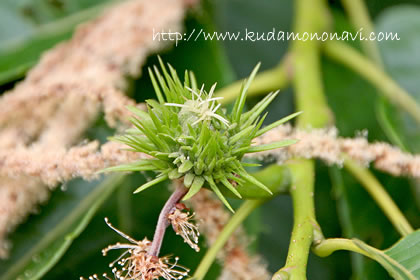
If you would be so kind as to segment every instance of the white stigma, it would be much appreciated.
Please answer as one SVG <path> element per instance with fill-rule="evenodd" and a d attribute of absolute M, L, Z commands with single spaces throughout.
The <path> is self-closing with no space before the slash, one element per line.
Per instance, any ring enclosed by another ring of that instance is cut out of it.
<path fill-rule="evenodd" d="M 165 103 L 166 107 L 167 106 L 179 107 L 186 111 L 193 112 L 199 116 L 197 120 L 191 125 L 195 125 L 202 121 L 210 120 L 214 118 L 218 120 L 227 126 L 229 126 L 229 122 L 224 118 L 220 115 L 215 112 L 220 108 L 221 104 L 217 104 L 217 100 L 223 99 L 223 97 L 212 97 L 216 86 L 216 82 L 211 88 L 207 97 L 208 98 L 203 98 L 204 94 L 204 83 L 201 88 L 199 93 L 192 89 L 187 87 L 187 88 L 192 94 L 192 100 L 187 100 L 184 104 L 172 103 Z"/>

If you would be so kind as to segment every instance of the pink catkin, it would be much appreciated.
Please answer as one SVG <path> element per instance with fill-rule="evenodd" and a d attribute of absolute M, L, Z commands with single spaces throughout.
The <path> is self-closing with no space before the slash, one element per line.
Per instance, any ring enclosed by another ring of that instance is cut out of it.
<path fill-rule="evenodd" d="M 329 164 L 333 164 L 342 165 L 344 160 L 344 153 L 352 159 L 365 166 L 372 164 L 379 170 L 389 173 L 395 176 L 406 176 L 414 178 L 420 178 L 420 155 L 414 155 L 406 153 L 386 143 L 379 142 L 375 143 L 369 143 L 366 138 L 362 137 L 350 138 L 342 138 L 337 136 L 337 131 L 335 128 L 323 129 L 314 129 L 309 131 L 301 130 L 297 130 L 288 125 L 284 125 L 270 131 L 255 140 L 255 144 L 265 144 L 286 139 L 296 139 L 298 142 L 285 148 L 271 151 L 248 155 L 251 156 L 274 156 L 280 163 L 292 157 L 314 158 L 319 159 Z"/>
<path fill-rule="evenodd" d="M 351 158 L 364 165 L 372 163 L 378 169 L 392 174 L 396 176 L 409 176 L 420 179 L 420 156 L 408 154 L 386 143 L 377 143 L 369 144 L 365 138 L 343 138 L 337 137 L 335 129 L 322 129 L 307 131 L 295 130 L 288 126 L 282 126 L 256 139 L 254 144 L 266 144 L 286 139 L 298 139 L 297 143 L 282 149 L 247 155 L 251 156 L 271 156 L 282 162 L 292 157 L 317 158 L 322 160 L 329 164 L 342 164 L 344 159 L 342 154 L 346 154 Z M 124 146 L 120 144 L 109 142 L 105 144 L 99 149 L 99 143 L 93 142 L 86 145 L 78 146 L 68 149 L 64 148 L 52 151 L 46 151 L 34 148 L 30 149 L 24 148 L 7 149 L 0 151 L 0 175 L 14 177 L 22 175 L 35 177 L 41 179 L 45 184 L 52 185 L 66 181 L 75 177 L 82 177 L 89 180 L 94 177 L 96 172 L 103 168 L 134 161 L 147 156 L 143 154 L 123 150 Z"/>
<path fill-rule="evenodd" d="M 96 19 L 79 27 L 70 41 L 58 45 L 43 55 L 40 61 L 15 88 L 0 97 L 0 151 L 1 155 L 0 166 L 3 171 L 11 167 L 10 172 L 1 172 L 0 185 L 0 257 L 6 257 L 8 244 L 5 239 L 8 232 L 14 229 L 38 204 L 48 198 L 48 188 L 44 184 L 54 187 L 57 183 L 76 177 L 92 178 L 97 170 L 105 166 L 117 164 L 123 161 L 130 161 L 140 155 L 129 155 L 114 144 L 106 144 L 98 151 L 98 143 L 94 142 L 84 146 L 71 146 L 79 141 L 84 132 L 97 117 L 102 109 L 109 126 L 115 126 L 120 122 L 127 123 L 128 113 L 124 106 L 135 105 L 134 101 L 125 96 L 123 91 L 125 76 L 136 76 L 140 74 L 141 66 L 149 54 L 156 52 L 166 46 L 161 42 L 152 40 L 153 30 L 180 30 L 187 5 L 185 1 L 179 0 L 133 0 L 122 2 L 106 11 Z M 9 152 L 19 157 L 14 160 L 5 154 Z M 20 167 L 26 172 L 19 172 Z"/>

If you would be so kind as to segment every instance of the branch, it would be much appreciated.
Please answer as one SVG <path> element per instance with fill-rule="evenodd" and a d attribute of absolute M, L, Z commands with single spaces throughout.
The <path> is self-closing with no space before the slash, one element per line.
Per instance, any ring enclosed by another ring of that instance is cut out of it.
<path fill-rule="evenodd" d="M 248 237 L 243 227 L 239 226 L 229 238 L 223 247 L 219 252 L 216 257 L 219 262 L 223 267 L 219 279 L 268 279 L 270 274 L 266 267 L 266 264 L 258 254 L 251 254 L 247 248 L 250 242 L 250 237 Z M 209 248 L 220 238 L 220 234 L 231 218 L 231 215 L 221 201 L 215 197 L 211 190 L 202 189 L 195 195 L 189 201 L 196 214 L 196 218 L 199 222 L 199 229 L 202 234 L 206 236 L 206 243 Z"/>
<path fill-rule="evenodd" d="M 315 218 L 315 213 L 313 197 L 314 187 L 314 163 L 308 160 L 297 160 L 295 165 L 291 166 L 295 183 L 291 189 L 294 208 L 294 225 L 285 267 L 274 274 L 272 280 L 289 279 L 306 279 L 306 267 L 310 247 L 314 238 L 314 231 L 319 232 Z M 323 93 L 322 79 L 321 75 L 319 42 L 315 41 L 302 42 L 298 40 L 293 42 L 292 51 L 293 58 L 295 97 L 298 111 L 305 111 L 298 118 L 297 123 L 299 128 L 314 128 L 323 127 L 332 122 L 332 115 Z M 296 13 L 295 32 L 300 33 L 306 32 L 313 33 L 325 29 L 327 9 L 323 0 L 298 0 L 295 7 Z"/>
<path fill-rule="evenodd" d="M 302 111 L 304 112 L 298 119 L 297 123 L 299 127 L 304 128 L 310 127 L 312 128 L 323 127 L 332 122 L 332 114 L 327 104 L 323 91 L 320 58 L 320 45 L 318 41 L 314 40 L 304 42 L 299 40 L 293 41 L 292 52 L 294 75 L 293 84 L 295 88 L 295 95 L 297 111 Z M 295 32 L 302 34 L 307 31 L 310 34 L 323 30 L 326 24 L 325 20 L 328 16 L 324 1 L 320 0 L 313 1 L 309 0 L 298 0 L 296 3 L 296 15 Z"/>
<path fill-rule="evenodd" d="M 193 277 L 191 277 L 195 280 L 202 280 L 205 276 L 212 263 L 213 263 L 218 253 L 222 248 L 231 236 L 235 231 L 249 215 L 255 209 L 260 206 L 264 202 L 261 200 L 249 200 L 245 201 L 228 222 L 220 233 L 210 249 L 206 253 L 199 265 Z"/>
<path fill-rule="evenodd" d="M 286 56 L 280 64 L 273 68 L 262 72 L 256 75 L 254 79 L 247 92 L 247 97 L 255 96 L 282 89 L 286 88 L 291 80 L 292 72 L 289 58 L 286 54 Z M 245 80 L 243 79 L 235 82 L 217 91 L 215 95 L 219 97 L 225 97 L 219 102 L 226 105 L 236 99 Z"/>
<path fill-rule="evenodd" d="M 293 179 L 291 190 L 291 195 L 293 200 L 294 216 L 294 224 L 287 258 L 285 266 L 275 273 L 272 280 L 288 279 L 306 279 L 306 269 L 310 247 L 315 236 L 322 236 L 322 235 L 315 219 L 315 211 L 313 198 L 314 190 L 314 162 L 309 160 L 297 160 L 288 165 L 292 171 Z"/>
<path fill-rule="evenodd" d="M 389 195 L 384 189 L 380 182 L 374 176 L 367 168 L 363 168 L 353 161 L 347 158 L 344 163 L 347 170 L 360 181 L 363 186 L 369 193 L 389 219 L 393 225 L 402 236 L 408 235 L 414 231 L 409 223 L 398 207 Z"/>
<path fill-rule="evenodd" d="M 338 250 L 343 250 L 352 251 L 366 256 L 372 258 L 367 252 L 359 248 L 353 241 L 349 239 L 339 238 L 330 238 L 322 241 L 320 243 L 313 247 L 313 252 L 317 255 L 321 257 L 326 257 L 330 255 L 334 252 Z"/>
<path fill-rule="evenodd" d="M 342 0 L 342 3 L 346 11 L 349 15 L 351 21 L 355 28 L 359 30 L 363 28 L 367 34 L 374 32 L 374 27 L 370 17 L 368 10 L 366 6 L 363 2 L 363 0 Z M 401 138 L 389 122 L 385 113 L 383 103 L 387 101 L 382 92 L 382 100 L 379 100 L 378 104 L 383 104 L 378 106 L 377 111 L 378 120 L 383 129 L 384 132 L 391 141 L 393 143 L 403 149 L 406 150 L 405 146 L 401 139 Z M 361 43 L 364 53 L 379 67 L 383 69 L 384 67 L 378 47 L 377 43 L 375 41 L 367 40 L 362 40 Z"/>
<path fill-rule="evenodd" d="M 359 166 L 354 162 L 348 159 L 345 163 L 346 168 L 360 181 L 365 188 L 372 196 L 391 221 L 396 229 L 404 236 L 412 232 L 413 229 L 392 199 L 386 192 L 383 187 L 370 171 Z M 362 0 L 341 0 L 350 17 L 350 19 L 357 29 L 364 28 L 368 34 L 374 31 L 373 25 L 366 6 Z M 375 64 L 381 68 L 383 68 L 382 60 L 376 42 L 368 40 L 361 41 L 365 53 Z M 404 147 L 399 138 L 392 129 L 388 128 L 388 122 L 383 122 L 385 126 L 384 129 L 387 133 L 390 139 L 399 144 L 400 147 Z"/>
<path fill-rule="evenodd" d="M 371 32 L 374 32 L 374 27 L 370 18 L 367 8 L 363 2 L 363 0 L 341 0 L 342 3 L 345 9 L 349 16 L 350 20 L 354 26 L 358 30 L 363 29 L 367 34 L 371 34 Z M 362 40 L 361 43 L 363 49 L 366 55 L 376 64 L 382 68 L 382 62 L 380 54 L 377 45 L 375 41 L 367 40 Z"/>
<path fill-rule="evenodd" d="M 166 230 L 169 224 L 168 216 L 175 206 L 182 198 L 187 193 L 188 189 L 183 184 L 178 181 L 175 181 L 176 187 L 175 191 L 171 195 L 165 204 L 160 213 L 158 221 L 152 242 L 151 246 L 148 252 L 148 255 L 154 256 L 158 257 L 160 250 Z"/>
<path fill-rule="evenodd" d="M 348 67 L 363 77 L 377 88 L 379 93 L 381 93 L 391 101 L 411 115 L 416 122 L 420 125 L 420 107 L 414 98 L 389 77 L 386 73 L 363 56 L 347 44 L 335 41 L 330 41 L 323 44 L 323 48 L 326 55 L 332 59 Z"/>

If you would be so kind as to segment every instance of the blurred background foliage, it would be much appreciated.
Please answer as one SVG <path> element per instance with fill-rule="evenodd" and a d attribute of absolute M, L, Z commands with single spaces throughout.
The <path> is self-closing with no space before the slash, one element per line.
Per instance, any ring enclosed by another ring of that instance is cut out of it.
<path fill-rule="evenodd" d="M 138 239 L 144 236 L 151 238 L 159 211 L 169 194 L 164 184 L 139 195 L 130 195 L 146 179 L 144 175 L 134 174 L 120 178 L 110 178 L 89 182 L 75 180 L 53 191 L 49 202 L 44 205 L 11 235 L 13 245 L 11 259 L 0 262 L 0 279 L 33 279 L 34 275 L 44 275 L 41 279 L 75 279 L 106 271 L 114 255 L 102 258 L 101 249 L 120 238 L 104 224 L 103 217 L 109 217 L 113 224 Z M 0 2 L 0 80 L 2 92 L 12 87 L 39 58 L 41 53 L 61 41 L 69 38 L 77 24 L 93 17 L 112 1 L 90 0 L 4 0 Z M 328 102 L 334 113 L 340 135 L 352 137 L 367 130 L 369 141 L 390 141 L 411 152 L 420 153 L 420 131 L 408 116 L 385 100 L 378 98 L 373 87 L 353 72 L 323 57 L 322 69 Z M 326 237 L 356 237 L 377 248 L 386 248 L 397 241 L 399 236 L 382 212 L 356 180 L 338 167 L 329 168 L 318 162 L 315 194 L 317 217 Z M 248 75 L 257 62 L 262 62 L 262 69 L 268 69 L 276 65 L 286 53 L 290 42 L 258 42 L 228 41 L 222 42 L 201 40 L 197 42 L 183 42 L 163 53 L 161 58 L 172 64 L 180 74 L 186 69 L 193 70 L 199 81 L 209 85 L 217 80 L 219 87 Z M 420 0 L 415 0 L 366 1 L 377 31 L 391 31 L 400 33 L 401 41 L 385 41 L 378 43 L 387 72 L 420 102 Z M 203 28 L 209 31 L 241 31 L 247 28 L 258 33 L 273 30 L 291 31 L 293 20 L 293 1 L 249 0 L 209 0 L 203 4 L 205 8 L 191 13 L 186 20 L 186 31 Z M 251 215 L 245 226 L 253 238 L 252 249 L 264 256 L 272 273 L 285 262 L 292 224 L 292 208 L 290 196 L 278 196 Z M 311 254 L 308 269 L 308 279 L 390 279 L 389 275 L 377 264 L 363 257 L 345 252 L 338 252 L 332 257 L 322 259 Z M 374 171 L 379 179 L 415 228 L 420 226 L 419 208 L 420 200 L 420 184 L 404 178 L 397 178 Z M 205 251 L 196 254 L 169 230 L 163 248 L 163 253 L 175 252 L 182 258 L 182 264 L 194 269 Z M 270 106 L 267 124 L 294 111 L 292 89 L 283 91 Z M 154 96 L 148 75 L 132 80 L 129 94 L 139 102 Z M 333 28 L 337 31 L 352 30 L 339 1 L 328 1 L 333 13 Z M 87 133 L 86 138 L 103 138 L 114 133 L 101 118 Z M 206 279 L 216 279 L 219 267 L 214 264 Z M 105 201 L 87 214 L 91 201 Z M 156 57 L 150 57 L 143 70 L 157 62 Z M 98 187 L 106 191 L 98 195 Z M 391 137 L 392 131 L 399 138 Z M 358 47 L 358 42 L 350 42 Z"/>

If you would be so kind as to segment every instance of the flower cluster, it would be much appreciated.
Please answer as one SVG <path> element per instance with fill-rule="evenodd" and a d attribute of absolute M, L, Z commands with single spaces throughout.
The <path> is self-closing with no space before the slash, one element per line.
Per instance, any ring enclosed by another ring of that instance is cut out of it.
<path fill-rule="evenodd" d="M 199 90 L 193 74 L 187 70 L 183 84 L 175 71 L 169 64 L 169 72 L 161 60 L 160 62 L 163 76 L 156 67 L 149 72 L 158 100 L 147 100 L 148 113 L 133 107 L 128 108 L 137 116 L 131 119 L 134 128 L 128 130 L 125 135 L 113 137 L 114 140 L 127 144 L 133 151 L 145 153 L 153 158 L 143 159 L 133 163 L 109 168 L 103 171 L 143 171 L 150 170 L 160 173 L 155 179 L 146 183 L 135 191 L 139 192 L 167 179 L 182 179 L 185 187 L 190 188 L 184 199 L 185 201 L 194 195 L 204 186 L 209 187 L 225 204 L 233 212 L 222 192 L 228 190 L 241 199 L 241 194 L 236 190 L 235 185 L 242 185 L 246 182 L 253 184 L 270 193 L 268 188 L 248 173 L 245 169 L 246 163 L 240 162 L 245 154 L 264 151 L 286 146 L 296 142 L 292 140 L 286 140 L 259 146 L 252 146 L 252 140 L 284 122 L 290 118 L 280 120 L 266 127 L 261 128 L 266 115 L 259 116 L 276 96 L 277 92 L 269 94 L 248 112 L 243 113 L 248 88 L 258 69 L 258 65 L 253 71 L 250 77 L 244 85 L 230 113 L 225 109 L 221 108 L 220 97 L 213 97 L 216 85 L 213 85 L 208 93 L 204 89 L 204 85 Z"/>
<path fill-rule="evenodd" d="M 200 249 L 198 246 L 198 241 L 200 234 L 196 225 L 190 222 L 196 214 L 194 213 L 190 214 L 183 204 L 178 204 L 171 212 L 168 216 L 168 219 L 172 226 L 176 234 L 181 236 L 188 245 L 198 253 Z M 187 210 L 186 212 L 181 210 Z"/>
<path fill-rule="evenodd" d="M 115 243 L 102 250 L 103 256 L 107 255 L 108 251 L 116 249 L 125 249 L 125 251 L 115 260 L 109 265 L 112 269 L 114 279 L 121 280 L 156 280 L 160 278 L 167 280 L 179 280 L 188 275 L 189 270 L 177 264 L 178 260 L 177 256 L 173 262 L 169 256 L 158 257 L 147 254 L 152 242 L 146 238 L 141 241 L 137 241 L 114 227 L 112 225 L 105 217 L 106 224 L 124 238 L 131 242 L 128 244 Z M 89 276 L 89 280 L 99 280 L 97 275 Z M 106 274 L 102 275 L 107 279 L 112 280 Z"/>

